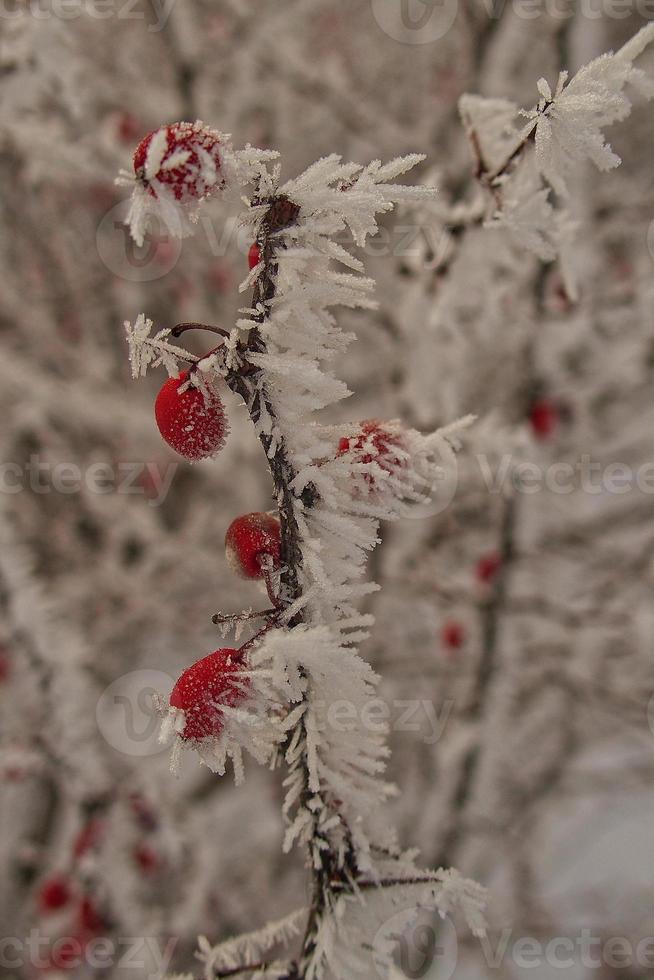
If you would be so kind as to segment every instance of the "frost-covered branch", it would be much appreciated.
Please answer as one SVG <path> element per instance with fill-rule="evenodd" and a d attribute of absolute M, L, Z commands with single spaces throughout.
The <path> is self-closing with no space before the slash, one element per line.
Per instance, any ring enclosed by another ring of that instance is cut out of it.
<path fill-rule="evenodd" d="M 444 468 L 452 464 L 457 425 L 426 438 L 395 423 L 369 422 L 350 426 L 338 435 L 313 415 L 349 393 L 322 365 L 351 342 L 338 328 L 330 309 L 335 306 L 371 307 L 371 281 L 362 276 L 362 263 L 333 239 L 347 227 L 358 246 L 377 230 L 376 216 L 401 200 L 419 200 L 430 192 L 390 183 L 422 159 L 414 155 L 383 166 L 378 161 L 364 168 L 331 155 L 282 187 L 277 186 L 278 174 L 260 169 L 245 220 L 251 224 L 258 254 L 249 279 L 254 286 L 252 305 L 223 344 L 193 365 L 180 392 L 204 387 L 214 373 L 243 398 L 270 468 L 279 521 L 279 592 L 266 578 L 269 595 L 277 600 L 259 637 L 234 654 L 236 677 L 242 677 L 238 707 L 222 705 L 225 729 L 218 739 L 202 739 L 201 757 L 221 773 L 230 754 L 241 776 L 240 750 L 245 748 L 263 761 L 267 737 L 271 759 L 281 750 L 288 767 L 284 811 L 289 822 L 285 848 L 300 840 L 307 848 L 312 880 L 312 897 L 298 961 L 299 977 L 319 977 L 335 955 L 332 945 L 339 904 L 376 880 L 392 882 L 390 873 L 382 878 L 374 852 L 388 853 L 386 864 L 409 883 L 431 881 L 415 877 L 413 859 L 402 855 L 379 810 L 391 791 L 379 778 L 385 766 L 384 724 L 371 733 L 361 722 L 344 732 L 335 726 L 329 712 L 343 699 L 360 715 L 374 699 L 378 678 L 351 647 L 366 635 L 369 618 L 358 613 L 354 602 L 373 588 L 361 582 L 366 554 L 376 546 L 378 520 L 397 518 L 429 497 Z M 180 325 L 149 340 L 150 324 L 128 328 L 133 357 L 142 371 L 153 359 L 141 350 L 156 351 L 161 362 L 171 354 L 166 340 L 193 325 Z M 189 737 L 178 699 L 166 723 L 178 741 Z M 333 261 L 347 267 L 348 273 L 332 269 Z M 247 655 L 246 669 L 237 664 Z"/>

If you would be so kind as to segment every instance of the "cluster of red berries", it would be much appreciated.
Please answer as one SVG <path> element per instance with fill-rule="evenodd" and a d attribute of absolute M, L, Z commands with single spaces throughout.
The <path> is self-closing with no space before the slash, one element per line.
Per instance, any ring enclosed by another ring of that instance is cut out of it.
<path fill-rule="evenodd" d="M 155 419 L 160 433 L 169 446 L 186 459 L 193 462 L 212 457 L 224 446 L 229 427 L 225 407 L 218 393 L 212 389 L 202 391 L 191 383 L 190 372 L 184 369 L 177 377 L 169 378 L 160 389 L 155 402 Z M 406 466 L 406 459 L 402 456 L 403 445 L 400 433 L 389 430 L 379 420 L 367 420 L 360 423 L 358 434 L 341 438 L 337 450 L 337 457 L 349 456 L 356 465 L 375 463 L 388 473 Z M 363 477 L 371 491 L 376 487 L 373 473 L 366 472 Z"/>
<path fill-rule="evenodd" d="M 65 911 L 70 913 L 73 929 L 71 946 L 63 946 L 53 953 L 53 967 L 64 969 L 71 965 L 75 957 L 90 941 L 103 933 L 107 926 L 106 920 L 92 895 L 80 887 L 75 878 L 62 872 L 53 874 L 42 882 L 37 895 L 37 903 L 42 916 Z M 104 820 L 94 815 L 84 825 L 73 840 L 72 855 L 75 863 L 82 859 L 91 851 L 97 849 L 102 840 L 105 828 Z"/>
<path fill-rule="evenodd" d="M 96 898 L 75 872 L 76 863 L 100 845 L 105 831 L 105 820 L 94 815 L 82 827 L 72 842 L 72 870 L 52 873 L 41 881 L 35 896 L 37 908 L 42 917 L 53 920 L 61 926 L 65 922 L 66 937 L 54 940 L 47 957 L 49 969 L 68 970 L 77 967 L 89 943 L 103 935 L 109 926 L 109 922 Z M 160 855 L 145 838 L 134 846 L 132 854 L 133 861 L 143 875 L 151 876 L 160 870 L 163 864 Z M 138 829 L 146 835 L 156 830 L 158 823 L 155 812 L 139 794 L 133 794 L 128 801 Z"/>
<path fill-rule="evenodd" d="M 68 938 L 55 941 L 49 956 L 50 967 L 62 970 L 71 968 L 79 964 L 79 957 L 90 942 L 103 934 L 108 925 L 91 894 L 80 892 L 76 882 L 65 874 L 59 873 L 46 878 L 41 884 L 37 894 L 37 903 L 40 914 L 46 918 L 57 913 L 69 915 Z"/>
<path fill-rule="evenodd" d="M 498 575 L 502 566 L 502 556 L 496 552 L 491 552 L 481 556 L 478 560 L 475 567 L 475 579 L 485 591 L 492 586 Z M 462 648 L 466 639 L 466 632 L 464 627 L 458 620 L 448 620 L 443 625 L 441 631 L 441 641 L 444 648 L 449 651 L 454 651 Z"/>
<path fill-rule="evenodd" d="M 223 707 L 232 707 L 247 696 L 249 686 L 243 649 L 221 648 L 204 657 L 185 670 L 176 683 L 170 696 L 170 706 L 184 711 L 184 726 L 180 734 L 183 740 L 199 740 L 220 735 L 224 726 Z M 222 444 L 225 430 L 224 412 L 219 401 L 206 400 L 197 389 L 189 388 L 180 394 L 179 389 L 188 377 L 187 371 L 165 383 L 158 396 L 155 411 L 159 429 L 170 446 L 190 460 L 200 459 L 210 455 Z M 281 568 L 281 528 L 279 520 L 270 514 L 255 512 L 238 517 L 230 524 L 225 537 L 226 558 L 232 570 L 242 577 L 251 580 L 267 579 Z M 357 434 L 341 439 L 337 451 L 338 456 L 350 455 L 355 462 L 365 464 L 375 461 L 385 470 L 404 463 L 393 455 L 393 447 L 401 447 L 400 436 L 386 429 L 379 421 L 370 420 L 362 423 Z M 365 474 L 370 486 L 374 485 L 372 474 Z"/>
<path fill-rule="evenodd" d="M 220 735 L 223 729 L 223 706 L 232 707 L 247 696 L 249 687 L 244 651 L 232 648 L 222 648 L 209 654 L 186 669 L 176 683 L 170 697 L 170 706 L 184 711 L 185 720 L 181 735 L 183 740 L 199 740 Z M 281 562 L 281 523 L 270 514 L 255 512 L 236 518 L 229 527 L 225 537 L 226 556 L 230 566 L 238 575 L 251 580 L 260 580 L 268 574 L 279 570 Z"/>
<path fill-rule="evenodd" d="M 164 187 L 172 193 L 178 202 L 183 203 L 201 200 L 222 184 L 221 174 L 221 146 L 219 134 L 199 123 L 180 122 L 161 127 L 146 135 L 137 146 L 133 159 L 133 168 L 137 179 L 154 198 L 158 197 L 159 188 Z"/>
<path fill-rule="evenodd" d="M 248 695 L 249 683 L 243 649 L 221 648 L 204 657 L 185 670 L 176 683 L 170 696 L 170 706 L 184 711 L 184 726 L 180 734 L 183 740 L 199 740 L 220 735 L 224 725 L 222 707 L 232 707 Z M 155 402 L 155 418 L 162 437 L 178 453 L 190 461 L 205 459 L 215 454 L 223 445 L 227 430 L 227 422 L 223 404 L 216 392 L 206 394 L 189 384 L 189 371 L 182 371 L 177 378 L 170 378 L 162 387 Z M 281 527 L 278 519 L 267 513 L 250 513 L 237 518 L 228 528 L 225 538 L 225 547 L 228 564 L 239 576 L 252 580 L 267 579 L 281 567 Z M 389 472 L 396 466 L 404 465 L 400 455 L 394 458 L 393 449 L 403 447 L 399 435 L 386 429 L 380 421 L 370 420 L 362 422 L 357 434 L 340 439 L 336 456 L 349 455 L 356 464 L 376 463 Z M 261 261 L 260 246 L 254 242 L 248 252 L 248 267 L 253 270 Z M 145 871 L 151 868 L 151 855 L 142 851 L 136 859 Z M 372 474 L 366 473 L 365 478 L 371 489 L 375 486 Z M 147 155 L 147 145 L 139 156 L 139 160 Z"/>

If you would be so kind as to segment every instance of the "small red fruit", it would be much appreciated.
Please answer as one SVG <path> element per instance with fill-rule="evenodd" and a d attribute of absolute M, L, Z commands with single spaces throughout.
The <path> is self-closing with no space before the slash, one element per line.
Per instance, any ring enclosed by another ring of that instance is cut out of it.
<path fill-rule="evenodd" d="M 1 684 L 7 681 L 11 673 L 11 661 L 8 652 L 4 647 L 0 646 L 0 684 Z"/>
<path fill-rule="evenodd" d="M 200 739 L 219 735 L 224 727 L 221 706 L 233 706 L 246 695 L 246 689 L 249 683 L 247 677 L 238 677 L 244 667 L 240 651 L 228 647 L 211 653 L 185 670 L 176 683 L 170 697 L 170 705 L 185 711 L 185 726 L 181 734 L 182 739 Z"/>
<path fill-rule="evenodd" d="M 122 143 L 132 144 L 138 137 L 142 129 L 138 120 L 133 114 L 127 111 L 121 111 L 116 118 L 116 128 L 118 137 Z"/>
<path fill-rule="evenodd" d="M 462 625 L 456 621 L 448 621 L 443 626 L 441 636 L 443 645 L 450 650 L 461 649 L 465 640 L 465 632 Z"/>
<path fill-rule="evenodd" d="M 262 559 L 268 555 L 272 560 L 272 569 L 279 569 L 281 562 L 281 529 L 279 521 L 271 515 L 264 513 L 250 513 L 234 520 L 226 532 L 225 543 L 227 561 L 234 572 L 245 579 L 260 579 L 264 577 Z"/>
<path fill-rule="evenodd" d="M 250 247 L 248 253 L 248 266 L 250 270 L 254 269 L 259 263 L 261 258 L 261 254 L 259 245 L 255 242 Z"/>
<path fill-rule="evenodd" d="M 209 287 L 219 293 L 225 293 L 229 288 L 232 280 L 232 276 L 229 267 L 225 261 L 217 260 L 213 266 L 207 271 L 207 283 Z"/>
<path fill-rule="evenodd" d="M 179 202 L 197 201 L 207 196 L 210 192 L 223 183 L 220 173 L 221 169 L 220 138 L 218 133 L 198 123 L 178 122 L 160 128 L 146 135 L 139 144 L 134 154 L 133 163 L 135 175 L 153 197 L 157 197 L 159 188 L 165 186 Z"/>
<path fill-rule="evenodd" d="M 533 434 L 538 440 L 546 440 L 553 434 L 559 419 L 559 415 L 557 407 L 549 399 L 539 399 L 533 403 L 529 415 L 529 420 Z"/>
<path fill-rule="evenodd" d="M 161 860 L 159 854 L 151 847 L 145 843 L 141 843 L 134 848 L 133 857 L 136 864 L 145 875 L 151 875 L 158 871 L 161 865 Z"/>
<path fill-rule="evenodd" d="M 479 582 L 485 584 L 489 584 L 493 581 L 501 566 L 501 556 L 496 553 L 491 553 L 481 557 L 477 562 L 476 571 L 476 577 Z"/>
<path fill-rule="evenodd" d="M 189 371 L 182 371 L 177 378 L 171 378 L 162 386 L 155 403 L 155 416 L 157 425 L 164 440 L 178 453 L 190 461 L 196 461 L 210 457 L 220 450 L 224 444 L 228 429 L 223 403 L 216 392 L 210 392 L 207 400 L 198 388 L 190 387 L 180 394 L 178 389 L 188 380 Z"/>
<path fill-rule="evenodd" d="M 78 859 L 82 857 L 91 850 L 97 848 L 102 838 L 104 831 L 104 823 L 99 817 L 92 817 L 78 833 L 73 843 L 73 856 Z"/>
<path fill-rule="evenodd" d="M 349 453 L 357 464 L 363 464 L 376 463 L 380 468 L 389 473 L 406 465 L 406 460 L 393 455 L 393 447 L 403 448 L 402 441 L 399 434 L 385 428 L 383 423 L 377 420 L 365 420 L 360 425 L 360 434 L 350 437 L 344 437 L 339 441 L 337 456 L 342 456 Z M 373 474 L 366 472 L 364 478 L 370 489 L 374 489 L 375 483 Z"/>
<path fill-rule="evenodd" d="M 82 934 L 89 937 L 100 934 L 105 927 L 105 922 L 92 897 L 85 895 L 81 900 L 78 911 L 78 915 L 79 927 Z"/>
<path fill-rule="evenodd" d="M 49 913 L 60 909 L 64 907 L 70 902 L 72 895 L 72 890 L 68 879 L 62 875 L 53 875 L 42 883 L 38 893 L 38 904 L 42 913 Z"/>

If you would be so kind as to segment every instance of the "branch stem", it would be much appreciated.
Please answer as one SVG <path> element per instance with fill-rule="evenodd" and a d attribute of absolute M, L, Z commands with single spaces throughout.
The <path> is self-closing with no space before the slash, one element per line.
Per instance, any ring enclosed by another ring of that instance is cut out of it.
<path fill-rule="evenodd" d="M 176 325 L 171 331 L 171 336 L 178 338 L 184 333 L 189 330 L 197 330 L 210 332 L 226 338 L 230 336 L 229 332 L 220 327 L 212 325 L 195 322 L 183 322 Z"/>

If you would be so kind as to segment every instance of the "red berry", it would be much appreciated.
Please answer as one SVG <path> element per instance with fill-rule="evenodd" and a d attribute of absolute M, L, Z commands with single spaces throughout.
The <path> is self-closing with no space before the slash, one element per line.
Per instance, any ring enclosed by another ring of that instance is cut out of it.
<path fill-rule="evenodd" d="M 234 520 L 227 530 L 225 538 L 226 555 L 229 565 L 236 574 L 248 579 L 263 579 L 262 559 L 266 556 L 271 557 L 273 570 L 279 569 L 281 561 L 281 529 L 279 521 L 271 515 L 264 513 L 250 513 Z"/>
<path fill-rule="evenodd" d="M 135 862 L 143 873 L 147 875 L 153 874 L 160 868 L 161 862 L 159 854 L 151 847 L 144 843 L 141 843 L 134 848 L 133 857 Z"/>
<path fill-rule="evenodd" d="M 145 136 L 134 153 L 133 164 L 135 175 L 155 198 L 159 189 L 164 186 L 171 191 L 176 199 L 182 203 L 203 198 L 223 182 L 221 176 L 220 136 L 216 132 L 197 123 L 180 122 L 161 127 Z"/>
<path fill-rule="evenodd" d="M 222 705 L 233 706 L 245 696 L 248 679 L 237 675 L 243 670 L 242 655 L 238 650 L 227 648 L 215 651 L 186 669 L 176 683 L 170 697 L 170 705 L 185 711 L 185 726 L 181 734 L 182 739 L 200 739 L 219 735 L 223 728 Z"/>
<path fill-rule="evenodd" d="M 171 236 L 165 236 L 153 240 L 152 244 L 153 248 L 152 255 L 154 262 L 168 270 L 175 264 L 180 255 L 181 247 L 179 241 Z"/>
<path fill-rule="evenodd" d="M 2 774 L 6 781 L 10 783 L 19 783 L 25 780 L 27 773 L 25 770 L 15 766 L 9 766 L 4 770 Z"/>
<path fill-rule="evenodd" d="M 547 399 L 541 399 L 534 402 L 529 415 L 529 419 L 532 430 L 535 437 L 540 440 L 546 440 L 552 435 L 556 427 L 558 421 L 559 415 L 557 408 L 552 402 Z"/>
<path fill-rule="evenodd" d="M 92 897 L 86 895 L 81 900 L 78 911 L 78 920 L 80 929 L 83 934 L 92 935 L 96 935 L 102 932 L 105 927 L 105 922 Z"/>
<path fill-rule="evenodd" d="M 261 256 L 260 249 L 259 245 L 255 242 L 250 247 L 248 254 L 248 264 L 250 271 L 254 268 L 259 264 Z"/>
<path fill-rule="evenodd" d="M 342 456 L 348 454 L 352 455 L 356 464 L 368 464 L 374 462 L 382 469 L 389 473 L 406 465 L 406 461 L 400 457 L 393 455 L 393 447 L 403 448 L 400 435 L 385 428 L 383 423 L 377 420 L 365 420 L 360 425 L 360 434 L 350 437 L 342 437 L 339 443 L 337 455 Z M 372 473 L 366 472 L 364 478 L 370 489 L 374 489 L 375 481 Z"/>
<path fill-rule="evenodd" d="M 162 386 L 155 403 L 155 416 L 157 425 L 164 440 L 178 453 L 193 462 L 210 457 L 220 450 L 224 444 L 228 428 L 223 404 L 217 393 L 211 391 L 207 401 L 199 388 L 189 387 L 179 395 L 178 390 L 187 380 L 189 375 L 188 371 L 182 371 L 177 378 L 171 378 Z"/>
<path fill-rule="evenodd" d="M 67 905 L 71 899 L 72 895 L 72 890 L 68 879 L 62 875 L 54 875 L 43 882 L 38 893 L 38 904 L 41 912 L 46 913 L 60 909 Z"/>
<path fill-rule="evenodd" d="M 476 577 L 478 581 L 484 584 L 489 584 L 495 577 L 501 566 L 501 558 L 499 554 L 495 553 L 491 553 L 483 556 L 478 560 L 476 568 Z"/>
<path fill-rule="evenodd" d="M 116 127 L 118 137 L 122 143 L 132 144 L 136 140 L 142 130 L 138 120 L 131 112 L 124 111 L 119 113 L 116 119 Z"/>
<path fill-rule="evenodd" d="M 8 680 L 11 673 L 11 661 L 7 651 L 4 647 L 0 646 L 0 684 Z"/>
<path fill-rule="evenodd" d="M 449 649 L 457 649 L 461 648 L 465 640 L 465 632 L 462 625 L 456 621 L 448 621 L 443 626 L 441 635 L 444 646 Z"/>
<path fill-rule="evenodd" d="M 99 817 L 93 817 L 87 823 L 79 832 L 73 843 L 73 853 L 75 858 L 82 858 L 88 851 L 97 847 L 102 837 L 104 830 L 104 823 Z"/>
<path fill-rule="evenodd" d="M 232 280 L 232 276 L 228 265 L 223 260 L 217 260 L 215 264 L 210 268 L 207 274 L 207 280 L 209 287 L 219 293 L 225 293 L 230 286 Z"/>

